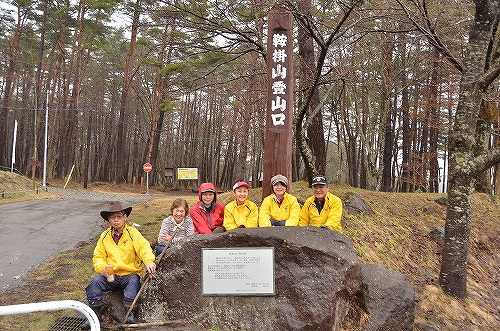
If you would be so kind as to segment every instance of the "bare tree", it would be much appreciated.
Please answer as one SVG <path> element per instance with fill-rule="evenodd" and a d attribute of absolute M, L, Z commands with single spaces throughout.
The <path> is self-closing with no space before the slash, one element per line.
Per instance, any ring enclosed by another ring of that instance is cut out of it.
<path fill-rule="evenodd" d="M 326 166 L 326 148 L 323 125 L 323 112 L 319 111 L 315 111 L 320 103 L 320 98 L 317 84 L 313 92 L 306 112 L 306 116 L 311 118 L 310 124 L 306 129 L 308 138 L 307 142 L 313 156 L 316 173 L 325 174 Z M 316 68 L 316 64 L 314 46 L 314 42 L 312 37 L 307 30 L 304 25 L 299 25 L 298 29 L 299 79 L 299 98 L 298 107 L 300 108 L 305 95 L 311 85 L 313 85 L 312 79 L 315 77 L 314 72 Z M 301 1 L 297 1 L 300 14 L 304 17 L 312 18 L 311 7 L 311 0 Z"/>
<path fill-rule="evenodd" d="M 308 66 L 314 68 L 309 84 L 304 92 L 302 102 L 294 121 L 294 128 L 295 142 L 298 149 L 304 162 L 307 176 L 310 182 L 317 171 L 314 159 L 314 155 L 308 145 L 305 132 L 314 119 L 316 114 L 320 112 L 321 108 L 315 108 L 313 112 L 310 112 L 310 106 L 314 99 L 317 91 L 317 88 L 323 75 L 323 68 L 329 49 L 336 40 L 343 37 L 349 27 L 347 22 L 354 10 L 363 3 L 360 1 L 342 2 L 334 9 L 323 15 L 331 15 L 333 21 L 325 36 L 322 35 L 323 29 L 319 29 L 314 19 L 305 13 L 293 3 L 286 1 L 283 4 L 292 12 L 301 29 L 303 29 L 316 44 L 318 48 L 318 53 L 315 59 L 315 63 L 307 63 Z M 308 112 L 308 120 L 304 121 Z"/>
<path fill-rule="evenodd" d="M 469 35 L 463 60 L 460 62 L 445 45 L 436 32 L 435 27 L 427 9 L 426 1 L 421 2 L 412 1 L 408 4 L 398 0 L 399 4 L 404 9 L 413 25 L 420 31 L 461 74 L 459 100 L 454 118 L 453 129 L 449 137 L 448 200 L 445 229 L 445 240 L 439 280 L 441 287 L 448 293 L 459 298 L 464 298 L 467 294 L 467 281 L 468 249 L 471 223 L 472 199 L 478 177 L 481 173 L 500 162 L 500 148 L 496 147 L 486 152 L 477 153 L 476 145 L 481 142 L 477 138 L 477 131 L 483 126 L 478 124 L 478 118 L 483 100 L 489 87 L 498 77 L 500 73 L 500 66 L 494 61 L 493 46 L 497 44 L 497 38 L 496 34 L 499 21 L 499 3 L 491 0 L 480 0 L 474 1 L 475 14 L 470 23 Z"/>
<path fill-rule="evenodd" d="M 13 94 L 15 88 L 14 83 L 18 66 L 18 62 L 20 54 L 20 43 L 22 34 L 30 14 L 31 14 L 31 2 L 14 2 L 17 8 L 16 14 L 17 18 L 14 32 L 10 41 L 8 52 L 8 62 L 6 65 L 6 69 L 2 107 L 0 110 L 0 136 L 4 137 L 8 137 L 8 117 L 11 106 Z M 0 144 L 0 164 L 7 164 L 8 144 L 7 145 L 8 139 L 0 139 L 2 141 Z"/>
<path fill-rule="evenodd" d="M 132 20 L 130 41 L 125 64 L 123 76 L 123 84 L 121 94 L 119 112 L 118 132 L 117 151 L 117 159 L 123 159 L 128 160 L 129 155 L 126 151 L 127 142 L 126 137 L 125 125 L 129 108 L 130 93 L 134 70 L 134 56 L 139 26 L 139 20 L 142 9 L 142 5 L 140 0 L 138 0 L 130 5 L 132 9 Z M 117 161 L 116 172 L 116 181 L 120 183 L 128 180 L 129 167 L 123 166 L 122 162 Z M 128 162 L 124 162 L 124 164 L 128 164 Z M 121 166 L 117 166 L 119 162 Z"/>

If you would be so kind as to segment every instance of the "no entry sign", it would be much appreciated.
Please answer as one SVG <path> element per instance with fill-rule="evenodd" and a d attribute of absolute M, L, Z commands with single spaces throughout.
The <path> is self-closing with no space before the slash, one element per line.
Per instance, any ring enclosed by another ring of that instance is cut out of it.
<path fill-rule="evenodd" d="M 152 165 L 149 163 L 145 163 L 143 166 L 143 170 L 148 173 L 152 170 Z"/>

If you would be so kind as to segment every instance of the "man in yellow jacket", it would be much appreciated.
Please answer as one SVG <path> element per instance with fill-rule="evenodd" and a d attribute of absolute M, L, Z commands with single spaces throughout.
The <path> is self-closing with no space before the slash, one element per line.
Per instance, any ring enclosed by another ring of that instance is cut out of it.
<path fill-rule="evenodd" d="M 94 268 L 97 274 L 92 279 L 86 289 L 87 301 L 99 318 L 101 314 L 103 293 L 112 290 L 122 290 L 124 295 L 124 307 L 128 310 L 133 302 L 141 287 L 140 278 L 142 271 L 142 263 L 144 263 L 148 273 L 155 275 L 156 269 L 155 257 L 150 244 L 137 229 L 126 224 L 126 219 L 130 215 L 132 207 L 123 208 L 119 202 L 112 202 L 107 211 L 101 211 L 101 217 L 110 223 L 110 227 L 102 232 L 94 250 L 93 261 Z M 127 323 L 138 323 L 132 312 L 128 318 Z M 80 328 L 91 328 L 87 321 Z"/>
<path fill-rule="evenodd" d="M 253 228 L 258 227 L 258 206 L 253 202 L 248 200 L 248 190 L 251 186 L 243 181 L 239 181 L 233 185 L 233 191 L 235 199 L 226 205 L 224 209 L 224 217 L 223 226 L 228 231 L 237 228 Z"/>
<path fill-rule="evenodd" d="M 343 233 L 341 224 L 342 210 L 343 207 L 341 199 L 329 192 L 328 181 L 326 177 L 321 175 L 318 175 L 314 177 L 313 176 L 312 185 L 313 196 L 307 199 L 302 208 L 299 215 L 299 226 L 314 226 L 328 228 Z"/>
<path fill-rule="evenodd" d="M 288 193 L 287 194 L 288 180 L 285 176 L 278 174 L 271 178 L 270 183 L 273 193 L 265 198 L 264 199 L 260 207 L 259 214 L 259 227 L 282 226 L 297 226 L 299 222 L 299 218 L 300 206 L 296 197 Z"/>

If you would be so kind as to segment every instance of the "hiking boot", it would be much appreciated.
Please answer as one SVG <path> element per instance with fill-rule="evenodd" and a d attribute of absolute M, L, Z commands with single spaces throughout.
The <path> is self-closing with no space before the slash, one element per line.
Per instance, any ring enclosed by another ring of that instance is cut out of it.
<path fill-rule="evenodd" d="M 94 311 L 97 316 L 98 319 L 100 320 L 102 313 L 102 301 L 97 301 L 89 305 L 89 307 Z M 86 317 L 86 319 L 80 326 L 80 327 L 82 330 L 86 330 L 90 329 L 90 323 L 88 319 Z"/>
<path fill-rule="evenodd" d="M 135 324 L 139 323 L 137 319 L 135 318 L 134 313 L 135 307 L 130 313 L 127 319 L 126 323 L 129 324 Z M 125 308 L 126 312 L 128 312 L 132 304 L 132 302 L 124 301 L 123 304 Z"/>
<path fill-rule="evenodd" d="M 126 323 L 129 324 L 135 324 L 139 323 L 137 319 L 135 317 L 133 312 L 131 312 L 128 317 Z"/>

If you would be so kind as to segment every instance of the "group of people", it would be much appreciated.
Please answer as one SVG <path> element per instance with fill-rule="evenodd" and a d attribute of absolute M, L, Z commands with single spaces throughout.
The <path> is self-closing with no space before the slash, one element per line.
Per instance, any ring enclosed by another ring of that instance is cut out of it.
<path fill-rule="evenodd" d="M 233 187 L 235 199 L 226 205 L 224 209 L 224 216 L 222 220 L 223 228 L 229 230 L 236 228 L 247 228 L 281 226 L 314 226 L 328 228 L 342 233 L 341 219 L 342 213 L 342 201 L 336 196 L 329 192 L 328 179 L 322 175 L 315 176 L 312 181 L 312 188 L 313 194 L 304 204 L 301 208 L 297 198 L 288 192 L 288 179 L 279 173 L 271 178 L 270 183 L 273 193 L 264 198 L 259 209 L 256 204 L 248 199 L 248 190 L 250 186 L 245 182 L 237 182 Z M 193 218 L 196 234 L 196 223 L 203 223 L 202 219 L 197 220 Z"/>
<path fill-rule="evenodd" d="M 123 290 L 123 304 L 128 312 L 141 287 L 142 263 L 144 263 L 146 271 L 154 277 L 156 270 L 155 258 L 171 243 L 175 243 L 187 236 L 195 234 L 210 234 L 223 232 L 238 228 L 249 228 L 279 226 L 314 226 L 334 230 L 342 233 L 341 219 L 342 213 L 342 200 L 329 192 L 328 179 L 322 175 L 315 176 L 312 181 L 312 196 L 307 199 L 301 209 L 296 197 L 287 192 L 289 182 L 285 176 L 279 174 L 272 177 L 270 183 L 273 193 L 263 199 L 259 210 L 256 204 L 248 199 L 250 185 L 242 180 L 233 185 L 234 200 L 225 205 L 217 201 L 217 190 L 213 183 L 201 183 L 198 193 L 199 201 L 189 209 L 187 201 L 181 198 L 174 200 L 170 209 L 171 215 L 163 220 L 158 237 L 158 243 L 154 254 L 149 243 L 136 228 L 128 225 L 125 221 L 132 211 L 132 207 L 123 208 L 119 202 L 112 202 L 107 211 L 101 211 L 100 216 L 111 225 L 102 232 L 94 250 L 93 263 L 96 274 L 86 288 L 86 294 L 89 305 L 100 318 L 103 303 L 102 301 L 104 292 L 117 289 Z M 132 311 L 128 316 L 127 323 L 137 323 Z M 90 329 L 89 323 L 85 322 L 81 329 Z"/>
<path fill-rule="evenodd" d="M 182 231 L 178 233 L 174 242 L 179 240 L 183 237 L 195 234 L 207 234 L 218 233 L 238 228 L 248 228 L 278 226 L 314 226 L 328 228 L 342 233 L 341 219 L 342 213 L 342 202 L 338 197 L 329 192 L 328 181 L 326 177 L 321 175 L 313 177 L 312 188 L 313 194 L 301 208 L 296 197 L 287 192 L 288 180 L 285 176 L 279 174 L 272 177 L 270 182 L 273 193 L 264 199 L 259 209 L 256 204 L 248 199 L 250 185 L 243 181 L 239 181 L 233 185 L 234 199 L 225 206 L 217 200 L 217 192 L 215 186 L 211 183 L 203 183 L 198 191 L 199 202 L 192 206 L 188 217 L 187 204 L 182 198 L 174 201 L 171 210 L 173 214 L 164 220 L 158 239 L 160 248 L 156 251 L 159 255 L 169 238 L 168 233 L 172 233 L 176 226 Z M 179 204 L 184 204 L 184 209 L 179 210 L 177 215 L 175 211 Z"/>

